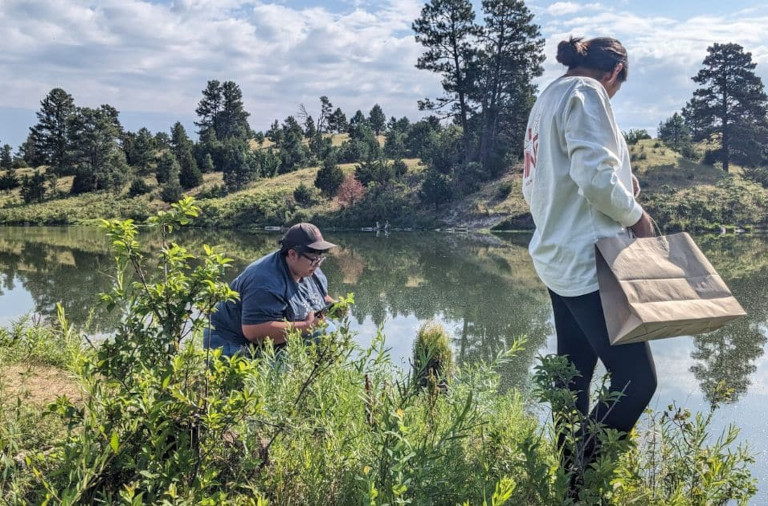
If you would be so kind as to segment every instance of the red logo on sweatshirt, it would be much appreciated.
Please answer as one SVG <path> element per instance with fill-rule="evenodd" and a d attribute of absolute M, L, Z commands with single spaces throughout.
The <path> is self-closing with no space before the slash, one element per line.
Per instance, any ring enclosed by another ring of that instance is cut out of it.
<path fill-rule="evenodd" d="M 534 136 L 532 128 L 528 128 L 525 141 L 524 160 L 524 178 L 529 177 L 531 170 L 535 169 L 536 165 L 539 142 L 539 136 L 537 132 Z"/>

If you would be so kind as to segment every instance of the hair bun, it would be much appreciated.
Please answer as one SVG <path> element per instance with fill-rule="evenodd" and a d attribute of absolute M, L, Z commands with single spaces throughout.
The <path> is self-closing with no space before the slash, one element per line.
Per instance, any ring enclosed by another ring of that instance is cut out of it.
<path fill-rule="evenodd" d="M 563 40 L 558 44 L 556 60 L 562 64 L 570 68 L 577 67 L 585 58 L 587 51 L 587 45 L 583 43 L 581 38 L 570 37 L 567 41 Z"/>

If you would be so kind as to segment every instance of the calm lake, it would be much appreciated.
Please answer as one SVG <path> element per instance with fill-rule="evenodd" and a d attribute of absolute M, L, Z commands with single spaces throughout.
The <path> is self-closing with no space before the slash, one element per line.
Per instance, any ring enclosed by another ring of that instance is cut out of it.
<path fill-rule="evenodd" d="M 527 252 L 528 234 L 481 235 L 426 232 L 358 233 L 327 233 L 325 238 L 340 245 L 323 265 L 333 295 L 354 293 L 353 325 L 361 345 L 369 344 L 381 326 L 394 361 L 407 368 L 412 342 L 420 324 L 429 319 L 441 320 L 452 335 L 455 356 L 460 363 L 491 359 L 510 346 L 517 336 L 528 336 L 526 350 L 503 368 L 502 375 L 507 386 L 525 389 L 537 356 L 554 351 L 552 315 L 547 293 L 535 274 Z M 707 410 L 716 385 L 723 383 L 735 392 L 732 401 L 719 407 L 715 415 L 715 431 L 735 422 L 742 430 L 740 441 L 748 441 L 757 459 L 754 469 L 760 491 L 753 504 L 768 504 L 768 424 L 763 410 L 768 406 L 768 364 L 764 355 L 768 331 L 768 236 L 702 236 L 695 239 L 750 315 L 708 335 L 670 339 L 652 343 L 660 386 L 651 406 L 660 410 L 672 403 L 695 410 Z M 115 264 L 107 241 L 98 229 L 81 227 L 0 227 L 0 325 L 4 326 L 30 313 L 53 317 L 56 302 L 62 303 L 72 323 L 88 325 L 91 333 L 109 333 L 113 316 L 96 310 L 96 294 L 108 290 Z M 244 232 L 190 230 L 179 236 L 179 241 L 192 249 L 208 243 L 235 260 L 231 277 L 256 258 L 274 249 L 280 233 L 249 234 Z"/>

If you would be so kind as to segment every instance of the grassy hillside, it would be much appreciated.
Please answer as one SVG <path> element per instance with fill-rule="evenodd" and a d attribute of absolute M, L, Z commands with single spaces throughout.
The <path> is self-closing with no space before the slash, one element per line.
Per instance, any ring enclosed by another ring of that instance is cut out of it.
<path fill-rule="evenodd" d="M 513 166 L 502 178 L 482 184 L 476 192 L 437 208 L 421 205 L 417 194 L 425 170 L 419 159 L 407 159 L 408 172 L 398 182 L 385 189 L 370 190 L 362 203 L 345 208 L 335 199 L 327 200 L 315 191 L 309 202 L 297 203 L 293 191 L 301 184 L 313 189 L 318 167 L 311 167 L 251 183 L 247 188 L 221 197 L 217 190 L 223 184 L 221 172 L 205 174 L 203 184 L 187 193 L 198 198 L 204 210 L 202 225 L 219 228 L 244 228 L 283 225 L 309 219 L 325 226 L 353 228 L 375 225 L 376 221 L 390 221 L 393 226 L 421 228 L 444 227 L 462 227 L 499 230 L 530 229 L 533 225 L 521 192 L 521 166 Z M 730 175 L 716 167 L 704 165 L 686 159 L 656 140 L 644 140 L 631 147 L 632 164 L 642 186 L 640 201 L 663 227 L 669 230 L 718 229 L 722 227 L 765 227 L 768 222 L 768 192 L 763 186 L 743 178 L 739 167 L 734 167 Z M 71 176 L 56 180 L 56 198 L 40 203 L 24 204 L 19 188 L 0 192 L 0 224 L 86 224 L 101 218 L 124 217 L 141 221 L 168 205 L 159 200 L 160 189 L 154 177 L 145 178 L 151 192 L 137 197 L 128 197 L 127 188 L 118 193 L 93 193 L 70 197 Z M 343 164 L 344 173 L 353 172 L 357 164 Z M 18 169 L 18 176 L 33 174 L 33 169 Z M 334 144 L 341 144 L 344 136 L 334 136 Z"/>

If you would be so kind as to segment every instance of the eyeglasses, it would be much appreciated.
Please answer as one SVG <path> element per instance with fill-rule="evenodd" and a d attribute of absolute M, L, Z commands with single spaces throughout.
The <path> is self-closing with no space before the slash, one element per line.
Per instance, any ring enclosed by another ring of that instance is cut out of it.
<path fill-rule="evenodd" d="M 316 257 L 312 257 L 301 251 L 300 255 L 310 261 L 310 265 L 313 266 L 319 266 L 323 263 L 326 258 L 326 256 L 324 255 L 320 255 Z"/>

